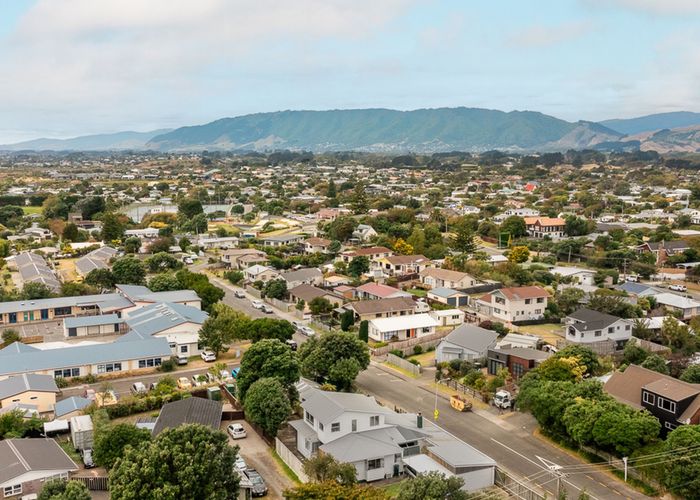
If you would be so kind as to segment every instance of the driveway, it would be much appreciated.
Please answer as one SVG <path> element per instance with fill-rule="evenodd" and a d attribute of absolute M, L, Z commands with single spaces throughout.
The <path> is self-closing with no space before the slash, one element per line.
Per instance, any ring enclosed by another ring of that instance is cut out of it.
<path fill-rule="evenodd" d="M 291 481 L 272 456 L 271 450 L 262 438 L 252 429 L 248 423 L 242 420 L 234 421 L 223 421 L 220 428 L 225 431 L 227 426 L 232 422 L 241 423 L 247 432 L 247 437 L 243 439 L 234 440 L 229 436 L 229 441 L 231 445 L 237 445 L 240 449 L 239 453 L 244 459 L 249 468 L 253 468 L 257 470 L 266 482 L 269 491 L 268 498 L 272 498 L 279 499 L 283 498 L 282 493 L 285 489 L 291 488 L 296 485 Z"/>

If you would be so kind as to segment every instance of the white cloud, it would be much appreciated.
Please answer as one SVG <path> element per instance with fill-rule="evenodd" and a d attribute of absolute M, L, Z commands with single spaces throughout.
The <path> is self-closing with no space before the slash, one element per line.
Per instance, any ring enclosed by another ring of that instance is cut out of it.
<path fill-rule="evenodd" d="M 13 124 L 13 129 L 27 128 L 73 132 L 119 127 L 129 123 L 139 123 L 156 114 L 173 114 L 166 108 L 194 103 L 216 77 L 208 78 L 208 74 L 221 75 L 224 81 L 213 85 L 219 90 L 236 91 L 237 78 L 252 66 L 273 72 L 271 67 L 284 49 L 293 48 L 292 56 L 308 62 L 305 54 L 337 40 L 356 42 L 370 39 L 388 23 L 405 12 L 413 0 L 294 0 L 67 0 L 63 1 L 41 0 L 21 18 L 15 31 L 0 44 L 0 122 Z"/>
<path fill-rule="evenodd" d="M 554 46 L 563 43 L 577 39 L 592 32 L 594 28 L 592 23 L 588 21 L 566 22 L 555 26 L 539 25 L 531 26 L 509 38 L 508 44 L 512 46 L 526 48 L 538 48 Z"/>

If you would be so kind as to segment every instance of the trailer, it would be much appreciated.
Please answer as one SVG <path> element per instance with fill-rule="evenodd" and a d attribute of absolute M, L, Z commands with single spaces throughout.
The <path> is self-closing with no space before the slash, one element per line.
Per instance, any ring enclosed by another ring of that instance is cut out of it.
<path fill-rule="evenodd" d="M 93 421 L 89 415 L 83 415 L 70 418 L 71 436 L 71 440 L 75 449 L 81 451 L 87 449 L 92 449 L 94 441 Z"/>
<path fill-rule="evenodd" d="M 457 394 L 455 394 L 450 397 L 450 403 L 451 407 L 458 411 L 463 412 L 467 412 L 472 410 L 472 402 L 464 398 Z"/>

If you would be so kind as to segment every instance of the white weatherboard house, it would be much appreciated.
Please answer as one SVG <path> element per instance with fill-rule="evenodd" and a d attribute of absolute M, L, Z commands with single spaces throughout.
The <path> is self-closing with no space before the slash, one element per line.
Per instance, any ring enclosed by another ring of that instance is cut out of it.
<path fill-rule="evenodd" d="M 319 452 L 330 454 L 339 462 L 351 463 L 355 468 L 358 481 L 375 481 L 396 476 L 404 472 L 415 474 L 438 471 L 450 476 L 459 476 L 465 481 L 464 490 L 473 491 L 492 486 L 494 482 L 496 462 L 492 459 L 417 414 L 396 413 L 378 404 L 374 398 L 360 394 L 327 392 L 307 386 L 300 391 L 301 405 L 304 411 L 303 419 L 290 422 L 290 426 L 296 430 L 298 451 L 307 459 Z"/>
<path fill-rule="evenodd" d="M 369 321 L 368 326 L 368 337 L 376 341 L 404 340 L 412 338 L 417 338 L 433 334 L 435 330 L 441 323 L 429 314 L 425 313 L 423 314 L 417 314 L 384 318 L 376 318 Z"/>
<path fill-rule="evenodd" d="M 590 309 L 582 308 L 566 317 L 566 339 L 572 342 L 586 344 L 609 340 L 614 341 L 618 344 L 618 348 L 622 348 L 632 335 L 633 322 L 629 320 L 620 318 L 612 315 L 603 313 Z"/>

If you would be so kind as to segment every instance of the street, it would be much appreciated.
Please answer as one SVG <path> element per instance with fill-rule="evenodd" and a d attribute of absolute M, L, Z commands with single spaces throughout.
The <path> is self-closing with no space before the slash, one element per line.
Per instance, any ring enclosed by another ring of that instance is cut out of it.
<path fill-rule="evenodd" d="M 538 456 L 562 466 L 581 466 L 585 463 L 531 435 L 534 428 L 532 417 L 516 412 L 488 419 L 473 412 L 459 413 L 453 410 L 445 398 L 437 397 L 437 408 L 439 412 L 438 424 L 451 433 L 495 459 L 499 466 L 545 489 L 555 499 L 556 479 L 539 463 Z M 358 376 L 357 384 L 360 391 L 371 394 L 391 408 L 396 406 L 410 412 L 420 412 L 426 416 L 432 416 L 436 401 L 435 394 L 397 373 L 372 365 Z M 613 498 L 647 498 L 646 496 L 630 488 L 607 474 L 596 471 L 591 467 L 580 470 L 588 472 L 569 475 L 564 481 L 569 498 L 578 498 L 581 490 L 585 490 L 591 498 L 601 500 Z"/>

